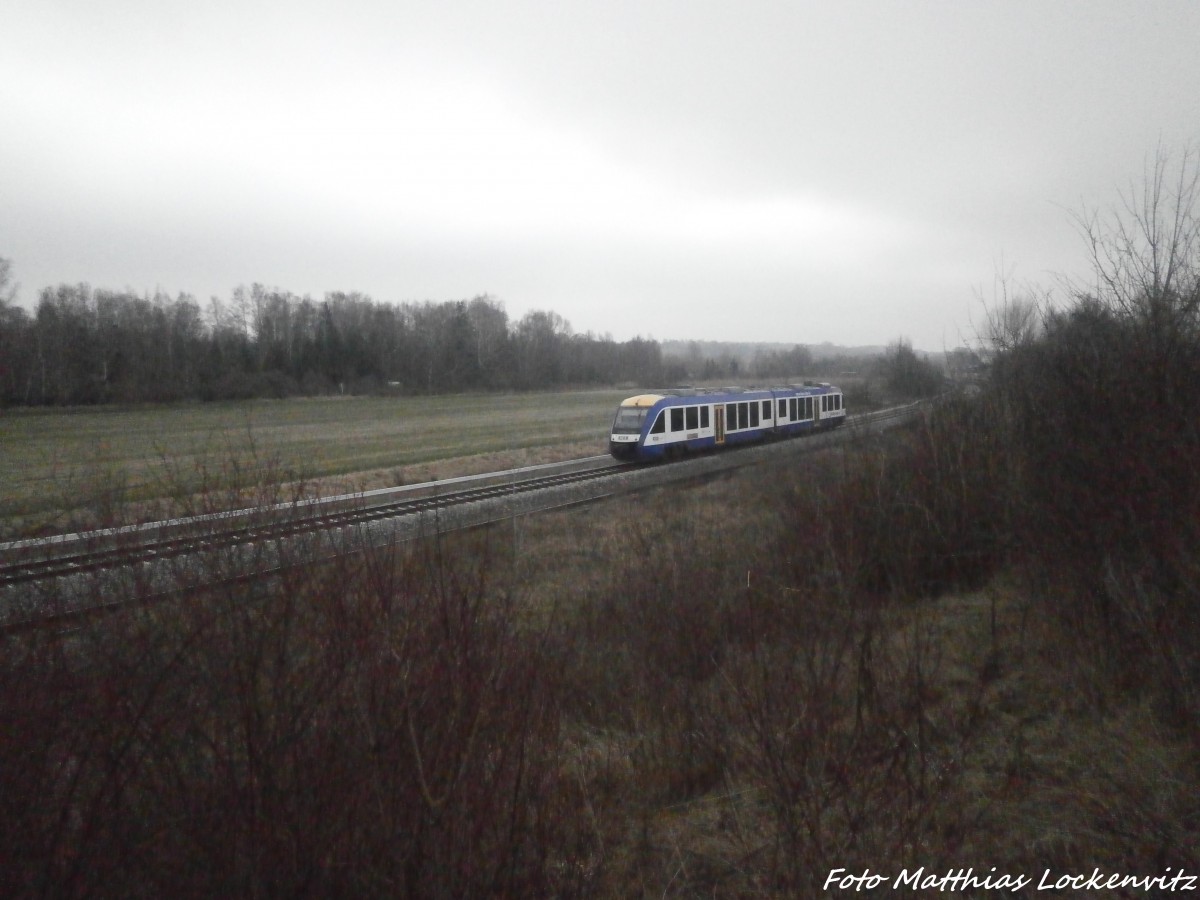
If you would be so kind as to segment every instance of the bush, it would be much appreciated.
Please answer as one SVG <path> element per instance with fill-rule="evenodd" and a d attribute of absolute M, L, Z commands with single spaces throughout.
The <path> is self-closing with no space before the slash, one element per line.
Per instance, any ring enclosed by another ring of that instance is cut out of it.
<path fill-rule="evenodd" d="M 478 568 L 445 564 L 436 553 L 377 551 L 365 566 L 350 556 L 319 570 L 290 570 L 277 586 L 232 589 L 96 623 L 65 640 L 42 633 L 8 640 L 0 675 L 0 878 L 11 895 L 209 896 L 232 895 L 546 896 L 561 888 L 556 852 L 570 837 L 555 806 L 558 739 L 555 689 L 536 641 L 516 633 L 509 608 L 485 590 L 489 553 L 478 547 Z"/>
<path fill-rule="evenodd" d="M 888 390 L 896 398 L 914 398 L 931 397 L 937 394 L 941 389 L 944 379 L 943 372 L 926 359 L 919 357 L 913 349 L 911 343 L 905 340 L 899 340 L 888 347 L 887 354 L 880 360 L 879 369 Z"/>
<path fill-rule="evenodd" d="M 1155 677 L 1177 722 L 1200 712 L 1195 696 L 1200 683 L 1195 581 L 1200 539 L 1200 429 L 1200 342 L 1180 334 L 1167 355 L 1160 353 L 1142 321 L 1086 299 L 1067 311 L 1049 316 L 1044 337 L 1001 360 L 995 371 L 995 392 L 1009 408 L 1011 423 L 1026 423 L 1010 431 L 1012 447 L 1023 472 L 1022 494 L 1026 508 L 1019 537 L 1028 555 L 1059 586 L 1051 611 L 1068 626 L 1090 637 L 1090 651 L 1109 661 L 1110 674 L 1126 684 L 1143 684 Z"/>
<path fill-rule="evenodd" d="M 831 576 L 845 589 L 881 598 L 910 598 L 934 596 L 950 588 L 976 588 L 1008 560 L 1012 511 L 1007 454 L 997 435 L 985 427 L 987 411 L 973 402 L 951 400 L 923 415 L 915 427 L 880 439 L 863 439 L 846 447 L 840 467 L 829 465 L 793 482 L 780 496 L 780 515 L 784 522 L 777 557 L 790 561 L 788 575 L 794 582 L 819 587 Z"/>

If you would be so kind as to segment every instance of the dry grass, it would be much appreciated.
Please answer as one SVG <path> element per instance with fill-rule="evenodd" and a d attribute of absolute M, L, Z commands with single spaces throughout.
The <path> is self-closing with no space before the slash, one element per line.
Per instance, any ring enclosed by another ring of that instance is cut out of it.
<path fill-rule="evenodd" d="M 328 495 L 605 453 L 608 422 L 624 391 L 592 391 L 555 394 L 509 394 L 406 398 L 330 398 L 219 404 L 185 404 L 163 407 L 5 411 L 0 417 L 0 467 L 7 475 L 0 500 L 0 538 L 114 525 L 181 514 L 209 505 L 246 505 L 277 497 Z"/>

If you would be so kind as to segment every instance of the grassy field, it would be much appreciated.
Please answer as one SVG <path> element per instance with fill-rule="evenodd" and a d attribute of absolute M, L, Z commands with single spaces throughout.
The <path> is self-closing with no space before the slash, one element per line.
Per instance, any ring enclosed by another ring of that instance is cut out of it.
<path fill-rule="evenodd" d="M 282 485 L 304 484 L 308 493 L 376 487 L 551 459 L 604 453 L 608 422 L 627 389 L 549 394 L 500 394 L 391 398 L 356 397 L 116 408 L 4 411 L 0 416 L 0 470 L 6 473 L 0 504 L 0 538 L 118 522 L 187 506 L 184 498 L 199 492 L 257 499 Z"/>

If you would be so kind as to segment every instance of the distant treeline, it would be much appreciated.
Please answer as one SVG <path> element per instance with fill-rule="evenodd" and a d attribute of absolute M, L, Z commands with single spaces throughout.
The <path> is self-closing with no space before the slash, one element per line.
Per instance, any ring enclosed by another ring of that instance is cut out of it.
<path fill-rule="evenodd" d="M 42 289 L 33 316 L 14 304 L 7 260 L 0 263 L 0 405 L 47 405 L 237 399 L 382 391 L 443 392 L 477 389 L 531 389 L 621 383 L 657 384 L 664 379 L 662 352 L 656 341 L 639 338 L 621 342 L 591 334 L 574 334 L 566 321 L 554 312 L 533 311 L 513 323 L 500 303 L 487 295 L 464 301 L 391 304 L 357 293 L 332 292 L 321 301 L 258 285 L 236 288 L 228 304 L 214 298 L 205 310 L 189 294 L 142 296 L 72 284 Z"/>
<path fill-rule="evenodd" d="M 190 295 L 144 295 L 66 284 L 42 289 L 33 316 L 16 304 L 10 261 L 0 257 L 0 406 L 227 400 L 386 392 L 445 393 L 471 390 L 530 390 L 616 384 L 657 387 L 699 382 L 782 381 L 818 373 L 841 375 L 850 370 L 879 377 L 893 392 L 923 396 L 937 390 L 941 374 L 903 340 L 881 352 L 815 358 L 811 348 L 802 345 L 659 341 L 639 337 L 619 343 L 607 335 L 575 334 L 566 320 L 551 311 L 533 311 L 512 322 L 500 302 L 485 294 L 469 300 L 414 303 L 382 303 L 360 293 L 330 292 L 321 301 L 257 284 L 235 288 L 228 303 L 213 297 L 204 308 Z"/>

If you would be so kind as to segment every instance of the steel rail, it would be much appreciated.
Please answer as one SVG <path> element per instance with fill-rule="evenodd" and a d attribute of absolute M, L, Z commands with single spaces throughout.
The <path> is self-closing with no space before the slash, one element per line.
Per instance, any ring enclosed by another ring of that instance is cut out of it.
<path fill-rule="evenodd" d="M 805 445 L 814 449 L 858 431 L 883 429 L 908 420 L 924 405 L 919 403 L 846 417 L 846 428 L 821 433 L 805 440 L 752 445 L 744 452 L 696 456 L 665 466 L 639 466 L 596 456 L 563 462 L 283 504 L 256 510 L 240 510 L 111 529 L 0 544 L 0 597 L 35 584 L 122 568 L 146 567 L 192 555 L 209 557 L 231 548 L 260 547 L 323 532 L 342 533 L 434 512 L 443 516 L 449 528 L 467 527 L 543 510 L 592 502 L 607 496 L 760 463 L 772 447 Z M 450 514 L 456 508 L 506 498 L 511 501 L 519 497 L 611 478 L 633 472 L 657 474 L 625 479 L 626 485 L 600 491 L 568 491 L 566 499 L 512 502 L 499 511 L 490 509 L 470 518 Z M 480 486 L 444 490 L 477 482 Z"/>
<path fill-rule="evenodd" d="M 113 566 L 134 565 L 200 552 L 211 552 L 237 545 L 284 539 L 305 533 L 349 527 L 524 492 L 540 490 L 606 477 L 628 466 L 613 465 L 588 470 L 545 475 L 533 478 L 442 493 L 429 493 L 420 497 L 361 506 L 306 513 L 303 507 L 275 506 L 270 511 L 284 514 L 276 520 L 264 517 L 251 525 L 221 528 L 173 537 L 129 540 L 137 532 L 107 533 L 98 531 L 96 540 L 104 546 L 89 546 L 88 535 L 79 535 L 79 548 L 64 553 L 44 553 L 62 546 L 53 544 L 43 545 L 43 554 L 38 554 L 36 542 L 25 542 L 21 552 L 0 563 L 0 588 L 30 582 L 83 573 Z M 339 503 L 366 498 L 365 494 L 335 498 Z M 412 487 L 436 489 L 437 481 Z"/>

